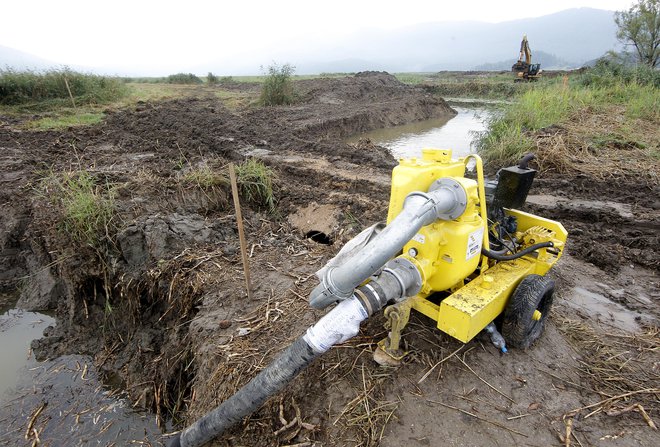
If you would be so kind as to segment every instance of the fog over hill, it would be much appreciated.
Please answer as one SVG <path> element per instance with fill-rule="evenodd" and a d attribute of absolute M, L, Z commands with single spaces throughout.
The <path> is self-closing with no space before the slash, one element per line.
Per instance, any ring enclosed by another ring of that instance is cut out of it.
<path fill-rule="evenodd" d="M 527 33 L 535 62 L 541 62 L 544 68 L 560 68 L 579 67 L 585 62 L 599 57 L 609 50 L 617 47 L 616 30 L 612 11 L 579 7 L 540 17 L 496 23 L 470 21 L 429 23 L 389 30 L 377 29 L 363 29 L 344 38 L 290 41 L 277 47 L 255 51 L 231 59 L 209 54 L 208 59 L 192 65 L 178 66 L 169 72 L 134 72 L 129 66 L 89 67 L 98 72 L 149 76 L 166 75 L 176 71 L 204 74 L 210 71 L 220 75 L 258 74 L 260 66 L 276 61 L 280 63 L 288 62 L 296 66 L 296 73 L 307 74 L 326 72 L 354 72 L 364 70 L 386 70 L 391 72 L 456 70 L 487 69 L 508 69 L 517 58 L 522 35 Z M 22 61 L 18 51 L 0 46 L 0 69 L 6 66 L 42 68 L 53 64 L 25 54 Z M 68 61 L 55 61 L 64 65 Z"/>
<path fill-rule="evenodd" d="M 55 63 L 15 49 L 0 45 L 0 69 L 10 68 L 12 67 L 18 69 L 42 69 L 56 65 Z"/>
<path fill-rule="evenodd" d="M 431 23 L 387 32 L 375 30 L 362 31 L 341 43 L 320 47 L 317 54 L 322 54 L 325 61 L 317 59 L 311 54 L 294 62 L 301 72 L 331 71 L 326 68 L 333 65 L 341 66 L 343 71 L 354 71 L 360 69 L 384 69 L 390 71 L 416 71 L 469 70 L 481 65 L 517 59 L 522 35 L 527 33 L 533 55 L 544 55 L 551 65 L 562 65 L 563 60 L 570 66 L 580 66 L 583 62 L 599 57 L 609 50 L 617 46 L 616 27 L 613 18 L 613 12 L 587 8 L 568 10 L 542 17 L 504 22 L 494 24 L 479 22 L 455 22 Z M 546 55 L 553 55 L 556 59 L 550 59 Z"/>

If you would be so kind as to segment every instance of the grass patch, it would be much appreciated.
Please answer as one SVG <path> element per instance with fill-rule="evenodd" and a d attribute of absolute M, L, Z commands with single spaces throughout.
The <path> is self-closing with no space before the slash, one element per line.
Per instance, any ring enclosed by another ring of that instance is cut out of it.
<path fill-rule="evenodd" d="M 98 185 L 96 179 L 87 171 L 78 171 L 59 175 L 51 173 L 41 181 L 42 193 L 56 205 L 60 207 L 62 213 L 61 230 L 65 233 L 74 241 L 83 245 L 94 247 L 98 247 L 102 239 L 108 235 L 116 208 L 113 189 L 108 185 Z"/>
<path fill-rule="evenodd" d="M 454 82 L 435 82 L 431 84 L 424 84 L 425 88 L 432 93 L 443 96 L 476 98 L 474 97 L 493 99 L 510 99 L 519 95 L 529 90 L 532 86 L 527 83 L 515 83 L 511 79 L 507 81 L 497 82 L 476 81 Z"/>
<path fill-rule="evenodd" d="M 430 92 L 442 96 L 499 99 L 510 99 L 523 93 L 534 87 L 528 83 L 516 83 L 513 76 L 508 73 L 460 72 L 439 72 L 435 73 L 395 73 L 397 80 L 410 85 L 421 85 Z M 544 83 L 549 81 L 543 79 Z"/>
<path fill-rule="evenodd" d="M 0 71 L 0 105 L 27 105 L 33 108 L 52 108 L 71 103 L 71 95 L 77 105 L 106 103 L 118 100 L 127 94 L 126 85 L 118 78 L 79 73 L 68 69 L 54 69 L 43 72 L 27 71 L 17 71 L 10 69 Z"/>
<path fill-rule="evenodd" d="M 216 187 L 221 187 L 229 185 L 229 181 L 227 176 L 225 173 L 212 169 L 209 165 L 204 164 L 188 171 L 183 174 L 182 179 L 185 182 L 204 189 L 210 189 Z"/>
<path fill-rule="evenodd" d="M 249 92 L 228 90 L 224 90 L 220 87 L 219 89 L 213 91 L 213 93 L 227 108 L 235 110 L 257 102 L 257 98 L 255 94 Z"/>
<path fill-rule="evenodd" d="M 265 206 L 271 211 L 275 209 L 274 188 L 274 182 L 276 179 L 276 175 L 268 166 L 256 159 L 251 158 L 236 167 L 237 182 L 242 196 L 250 203 L 260 206 Z"/>
<path fill-rule="evenodd" d="M 635 88 L 627 103 L 626 115 L 631 118 L 638 118 L 656 122 L 660 121 L 660 95 L 658 89 L 650 86 L 642 86 Z"/>
<path fill-rule="evenodd" d="M 435 73 L 395 73 L 394 76 L 401 82 L 411 85 L 428 84 L 433 82 L 436 78 Z"/>
<path fill-rule="evenodd" d="M 83 112 L 81 113 L 77 113 L 52 117 L 45 117 L 30 122 L 28 127 L 38 130 L 42 130 L 61 129 L 71 127 L 90 125 L 96 124 L 102 121 L 104 114 L 100 112 Z"/>

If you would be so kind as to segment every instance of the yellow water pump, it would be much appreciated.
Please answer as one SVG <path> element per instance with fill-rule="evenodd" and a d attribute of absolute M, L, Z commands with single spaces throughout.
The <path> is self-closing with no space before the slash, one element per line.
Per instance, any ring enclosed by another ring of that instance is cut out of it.
<path fill-rule="evenodd" d="M 509 308 L 502 329 L 505 340 L 513 346 L 527 347 L 540 335 L 551 304 L 553 283 L 543 276 L 560 259 L 568 233 L 560 223 L 507 207 L 519 207 L 524 203 L 535 172 L 527 167 L 528 158 L 519 165 L 501 170 L 496 181 L 485 182 L 480 157 L 473 155 L 453 161 L 449 150 L 425 149 L 420 159 L 403 159 L 393 171 L 388 223 L 393 221 L 401 210 L 405 197 L 413 191 L 428 191 L 440 182 L 453 179 L 465 190 L 466 207 L 461 215 L 450 220 L 438 220 L 422 228 L 404 245 L 401 256 L 415 265 L 423 278 L 419 293 L 385 309 L 390 331 L 388 338 L 379 344 L 383 352 L 396 359 L 405 353 L 399 349 L 400 335 L 412 308 L 435 321 L 440 330 L 463 342 L 469 341 Z M 465 178 L 466 163 L 475 163 L 476 179 Z M 527 278 L 517 297 L 513 297 L 515 289 Z"/>
<path fill-rule="evenodd" d="M 381 363 L 396 363 L 406 353 L 400 349 L 401 332 L 407 323 L 412 308 L 436 321 L 438 329 L 465 343 L 483 330 L 489 333 L 494 344 L 504 353 L 508 346 L 526 348 L 540 336 L 551 307 L 554 282 L 543 275 L 560 259 L 568 235 L 560 223 L 517 210 L 525 201 L 535 174 L 528 166 L 529 156 L 524 157 L 520 164 L 500 170 L 496 179 L 487 182 L 484 177 L 481 159 L 475 155 L 452 160 L 450 150 L 424 149 L 421 158 L 402 160 L 393 172 L 387 225 L 377 224 L 366 229 L 346 244 L 338 254 L 316 273 L 320 283 L 309 295 L 310 306 L 321 309 L 338 303 L 237 393 L 171 439 L 168 447 L 200 447 L 261 406 L 267 398 L 280 390 L 309 364 L 332 347 L 353 337 L 359 332 L 360 323 L 384 307 L 389 329 L 388 337 L 379 344 L 374 358 Z M 475 175 L 465 174 L 472 163 L 476 171 Z"/>

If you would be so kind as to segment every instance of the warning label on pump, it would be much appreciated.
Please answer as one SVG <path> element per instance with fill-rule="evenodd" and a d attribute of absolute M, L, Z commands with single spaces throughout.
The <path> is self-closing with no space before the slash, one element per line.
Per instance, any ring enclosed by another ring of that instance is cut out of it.
<path fill-rule="evenodd" d="M 481 252 L 483 238 L 483 234 L 484 230 L 483 227 L 469 234 L 468 239 L 466 256 L 466 260 L 470 260 Z"/>
<path fill-rule="evenodd" d="M 421 243 L 419 244 L 424 244 L 425 242 L 425 236 L 419 233 L 418 233 L 411 239 Z"/>

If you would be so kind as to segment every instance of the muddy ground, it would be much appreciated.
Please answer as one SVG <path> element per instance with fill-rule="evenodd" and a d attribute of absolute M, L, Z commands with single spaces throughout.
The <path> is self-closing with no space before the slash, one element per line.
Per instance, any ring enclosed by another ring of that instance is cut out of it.
<path fill-rule="evenodd" d="M 297 82 L 299 104 L 285 107 L 228 109 L 208 91 L 196 96 L 107 112 L 104 122 L 93 127 L 41 132 L 23 130 L 20 120 L 0 116 L 0 198 L 2 202 L 0 270 L 3 291 L 20 288 L 20 307 L 56 310 L 58 324 L 32 345 L 39 358 L 55 359 L 62 355 L 88 355 L 102 375 L 119 383 L 130 406 L 146 410 L 169 432 L 214 407 L 245 383 L 322 314 L 308 307 L 306 297 L 317 282 L 313 274 L 359 230 L 386 217 L 391 169 L 396 163 L 386 150 L 364 142 L 354 147 L 341 140 L 354 133 L 454 113 L 441 98 L 402 84 L 385 73 L 366 73 L 347 78 Z M 569 231 L 568 252 L 552 274 L 559 282 L 554 316 L 543 338 L 529 350 L 502 356 L 481 336 L 464 346 L 434 329 L 431 321 L 416 315 L 404 333 L 409 356 L 400 368 L 379 367 L 371 358 L 376 343 L 385 336 L 382 316 L 365 323 L 359 336 L 319 359 L 278 396 L 215 443 L 222 446 L 531 445 L 657 445 L 658 433 L 647 424 L 644 414 L 658 423 L 660 359 L 657 336 L 660 262 L 658 184 L 623 176 L 603 180 L 581 172 L 568 177 L 550 172 L 536 181 L 527 209 L 561 221 Z M 77 243 L 62 227 L 61 207 L 51 183 L 54 176 L 82 171 L 92 174 L 100 188 L 113 190 L 117 213 L 94 247 Z M 260 159 L 276 173 L 275 210 L 243 198 L 253 289 L 252 301 L 244 290 L 236 223 L 226 180 L 205 181 L 198 173 L 225 173 L 228 161 L 239 163 L 249 157 Z M 32 445 L 36 434 L 52 433 L 58 405 L 19 407 L 20 395 L 0 410 L 0 419 L 6 427 L 5 445 Z M 330 246 L 305 238 L 312 231 L 325 233 Z M 63 445 L 55 435 L 39 438 L 43 445 Z M 35 392 L 43 402 L 50 399 L 47 387 Z M 145 434 L 139 440 L 156 445 L 161 441 Z"/>

